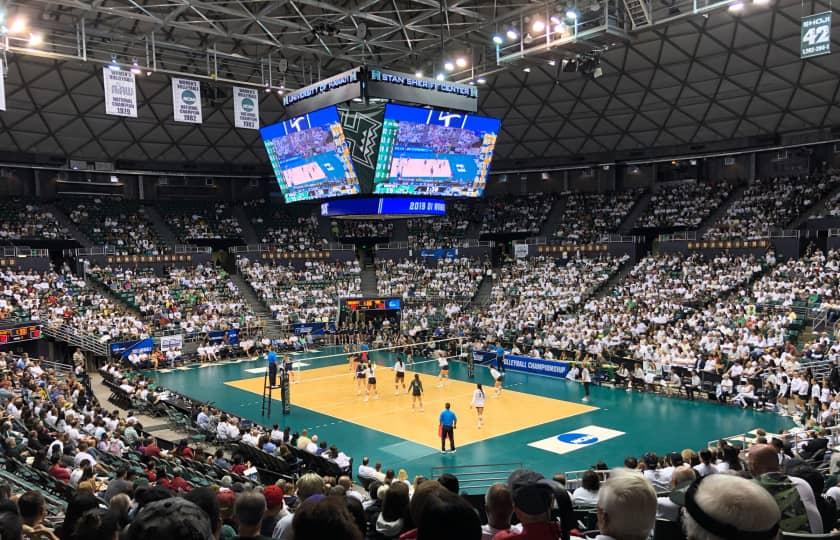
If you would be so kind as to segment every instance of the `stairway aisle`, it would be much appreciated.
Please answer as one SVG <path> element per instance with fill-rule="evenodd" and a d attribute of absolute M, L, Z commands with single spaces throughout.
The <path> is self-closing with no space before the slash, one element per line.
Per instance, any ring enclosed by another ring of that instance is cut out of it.
<path fill-rule="evenodd" d="M 147 218 L 154 228 L 158 236 L 166 246 L 173 246 L 180 243 L 174 233 L 169 227 L 162 216 L 156 208 L 152 206 L 144 206 L 143 211 Z"/>
<path fill-rule="evenodd" d="M 743 193 L 748 186 L 743 184 L 736 187 L 724 201 L 704 220 L 700 224 L 696 232 L 698 239 L 702 238 L 703 234 L 723 217 L 731 206 L 740 199 Z"/>
<path fill-rule="evenodd" d="M 88 248 L 93 247 L 93 243 L 88 236 L 81 231 L 63 211 L 53 204 L 43 204 L 44 209 L 51 213 L 58 223 L 69 231 L 71 237 L 78 241 L 83 247 Z"/>
<path fill-rule="evenodd" d="M 618 228 L 618 232 L 621 234 L 628 234 L 634 227 L 636 223 L 646 210 L 650 202 L 652 195 L 652 191 L 645 191 L 634 204 Z"/>
<path fill-rule="evenodd" d="M 539 235 L 547 238 L 551 238 L 559 227 L 565 211 L 568 198 L 564 196 L 556 200 L 547 218 L 541 227 Z"/>
<path fill-rule="evenodd" d="M 378 279 L 377 281 L 375 266 L 371 265 L 367 265 L 362 269 L 361 276 L 361 288 L 363 296 L 378 296 Z"/>
<path fill-rule="evenodd" d="M 261 242 L 243 206 L 241 205 L 236 205 L 233 209 L 233 215 L 237 220 L 241 229 L 243 238 L 246 244 L 257 244 Z"/>
<path fill-rule="evenodd" d="M 259 319 L 266 321 L 266 325 L 264 335 L 270 339 L 278 339 L 284 336 L 279 325 L 275 324 L 271 312 L 265 304 L 259 298 L 254 290 L 240 274 L 236 273 L 229 276 L 242 297 L 251 308 Z"/>

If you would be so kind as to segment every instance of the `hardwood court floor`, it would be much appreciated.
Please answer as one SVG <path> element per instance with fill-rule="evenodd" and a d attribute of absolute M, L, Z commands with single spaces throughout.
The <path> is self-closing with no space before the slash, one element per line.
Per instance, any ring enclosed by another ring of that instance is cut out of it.
<path fill-rule="evenodd" d="M 292 404 L 338 419 L 382 432 L 435 449 L 439 449 L 438 418 L 445 402 L 449 401 L 458 418 L 458 426 L 455 433 L 455 448 L 546 423 L 597 410 L 596 407 L 505 389 L 499 398 L 492 398 L 493 387 L 484 387 L 487 396 L 482 429 L 477 428 L 477 415 L 469 406 L 476 384 L 457 380 L 449 380 L 443 388 L 436 388 L 437 377 L 422 373 L 424 412 L 411 409 L 411 396 L 404 393 L 394 395 L 394 371 L 380 365 L 376 371 L 380 398 L 364 402 L 364 395 L 358 396 L 354 380 L 347 364 L 304 370 L 299 382 L 291 386 Z M 264 376 L 226 381 L 226 385 L 262 396 Z M 413 372 L 407 372 L 406 380 L 413 378 Z M 281 405 L 277 398 L 273 406 L 279 409 Z M 279 398 L 279 388 L 274 395 Z"/>

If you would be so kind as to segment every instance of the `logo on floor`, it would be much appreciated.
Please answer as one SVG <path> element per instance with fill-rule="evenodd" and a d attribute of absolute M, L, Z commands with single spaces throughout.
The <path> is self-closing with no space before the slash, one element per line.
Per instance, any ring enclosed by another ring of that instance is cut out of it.
<path fill-rule="evenodd" d="M 576 430 L 527 444 L 529 446 L 558 454 L 564 454 L 611 439 L 618 437 L 626 433 L 614 430 L 597 426 L 591 425 Z"/>

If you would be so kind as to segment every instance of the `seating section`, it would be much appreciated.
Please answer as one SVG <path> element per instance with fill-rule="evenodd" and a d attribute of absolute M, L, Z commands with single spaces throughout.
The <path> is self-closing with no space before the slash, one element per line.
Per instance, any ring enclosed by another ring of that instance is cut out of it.
<path fill-rule="evenodd" d="M 554 236 L 564 242 L 575 243 L 586 243 L 597 242 L 606 234 L 615 233 L 641 194 L 642 190 L 632 190 L 627 192 L 604 194 L 569 194 L 564 201 L 565 206 Z"/>
<path fill-rule="evenodd" d="M 481 234 L 500 234 L 537 235 L 552 209 L 556 198 L 550 194 L 529 194 L 531 195 L 502 197 L 493 198 L 486 201 L 481 229 Z"/>
<path fill-rule="evenodd" d="M 474 296 L 489 266 L 488 262 L 467 258 L 439 259 L 427 262 L 411 260 L 393 261 L 377 261 L 376 270 L 379 295 L 387 296 L 400 296 L 406 299 L 424 300 L 429 299 L 468 301 Z"/>
<path fill-rule="evenodd" d="M 71 238 L 68 230 L 60 225 L 52 213 L 48 211 L 41 205 L 31 201 L 14 198 L 5 198 L 0 198 L 0 243 L 7 241 L 30 240 L 63 240 Z"/>
<path fill-rule="evenodd" d="M 307 216 L 294 216 L 285 209 L 283 203 L 259 199 L 243 203 L 244 208 L 258 237 L 260 243 L 271 243 L 281 245 L 285 251 L 300 251 L 321 249 L 326 246 L 327 240 L 319 237 L 318 228 L 318 219 L 314 213 Z"/>
<path fill-rule="evenodd" d="M 153 329 L 158 331 L 175 330 L 188 336 L 229 329 L 244 328 L 255 322 L 254 313 L 225 272 L 212 266 L 199 265 L 193 268 L 171 268 L 161 277 L 148 270 L 136 270 L 121 268 L 95 267 L 90 270 L 90 276 L 105 285 L 131 307 L 138 310 Z"/>
<path fill-rule="evenodd" d="M 167 223 L 173 231 L 180 242 L 186 243 L 192 240 L 242 240 L 242 232 L 240 224 L 232 214 L 232 209 L 227 203 L 208 201 L 167 201 L 158 203 L 158 207 Z"/>
<path fill-rule="evenodd" d="M 411 219 L 407 221 L 408 237 L 409 243 L 414 246 L 423 248 L 446 247 L 455 241 L 463 239 L 466 235 L 471 223 L 480 221 L 479 212 L 475 210 L 480 206 L 476 200 L 469 203 L 458 201 L 446 201 L 446 215 L 442 217 L 419 219 Z"/>
<path fill-rule="evenodd" d="M 333 235 L 338 239 L 383 239 L 385 241 L 393 235 L 393 223 L 385 221 L 342 220 L 332 222 L 331 227 Z"/>
<path fill-rule="evenodd" d="M 698 182 L 700 183 L 680 183 L 672 186 L 662 187 L 652 196 L 648 207 L 635 226 L 643 229 L 660 228 L 694 230 L 728 197 L 732 190 L 731 186 L 728 182 L 712 183 Z"/>
<path fill-rule="evenodd" d="M 118 255 L 157 255 L 164 251 L 163 243 L 157 234 L 153 225 L 145 215 L 143 207 L 136 201 L 126 201 L 118 199 L 94 199 L 63 199 L 58 204 L 76 226 L 96 245 L 107 245 L 115 248 Z"/>
<path fill-rule="evenodd" d="M 342 263 L 328 263 L 308 260 L 304 268 L 297 269 L 291 266 L 273 265 L 250 261 L 244 257 L 237 260 L 239 270 L 260 298 L 270 309 L 274 318 L 284 324 L 335 321 L 337 316 L 337 298 L 361 296 L 361 270 L 357 261 Z"/>
<path fill-rule="evenodd" d="M 832 174 L 797 177 L 775 177 L 755 180 L 727 210 L 724 216 L 703 235 L 707 240 L 733 239 L 749 239 L 765 237 L 769 229 L 783 228 L 816 203 L 833 189 L 840 185 L 840 175 Z"/>
<path fill-rule="evenodd" d="M 756 282 L 752 289 L 757 303 L 762 305 L 779 306 L 786 308 L 795 307 L 817 307 L 823 303 L 835 305 L 840 301 L 840 251 L 830 250 L 827 256 L 817 249 L 799 259 L 791 259 L 780 263 L 769 273 Z"/>

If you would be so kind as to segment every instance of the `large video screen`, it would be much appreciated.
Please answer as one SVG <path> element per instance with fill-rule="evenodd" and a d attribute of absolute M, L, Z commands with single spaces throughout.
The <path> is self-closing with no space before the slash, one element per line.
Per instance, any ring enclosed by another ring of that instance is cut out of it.
<path fill-rule="evenodd" d="M 349 147 L 342 129 L 337 107 L 331 106 L 261 128 L 260 132 L 274 172 L 286 202 L 292 202 L 359 194 L 359 182 L 352 164 Z"/>
<path fill-rule="evenodd" d="M 434 109 L 388 104 L 385 109 L 384 122 L 374 182 L 374 194 L 425 194 L 439 196 L 468 197 L 480 197 L 484 190 L 500 125 L 499 119 L 470 114 L 450 112 Z"/>

